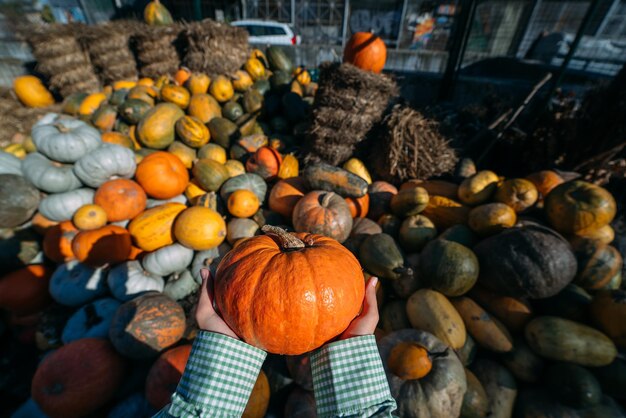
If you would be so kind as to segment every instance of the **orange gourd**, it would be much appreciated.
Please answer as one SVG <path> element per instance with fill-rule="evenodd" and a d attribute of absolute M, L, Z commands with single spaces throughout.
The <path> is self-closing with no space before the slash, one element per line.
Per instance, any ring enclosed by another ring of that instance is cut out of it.
<path fill-rule="evenodd" d="M 545 198 L 553 188 L 564 182 L 564 179 L 554 171 L 545 170 L 543 171 L 536 172 L 527 176 L 526 179 L 532 182 L 535 186 L 540 194 L 540 198 Z"/>
<path fill-rule="evenodd" d="M 247 218 L 253 215 L 258 211 L 260 204 L 259 200 L 253 192 L 245 189 L 234 191 L 228 198 L 227 205 L 229 213 L 234 216 L 240 218 Z"/>
<path fill-rule="evenodd" d="M 226 225 L 220 214 L 214 210 L 206 207 L 198 206 L 194 206 L 183 211 L 176 220 L 174 226 L 174 235 L 179 242 L 187 247 L 198 251 L 210 249 L 216 247 L 222 243 L 226 236 Z"/>
<path fill-rule="evenodd" d="M 186 205 L 179 203 L 167 203 L 147 210 L 133 219 L 128 226 L 128 230 L 135 245 L 145 251 L 153 251 L 173 243 L 174 242 L 173 227 L 174 221 L 181 212 L 186 209 Z"/>
<path fill-rule="evenodd" d="M 107 100 L 107 96 L 103 93 L 94 93 L 87 96 L 81 103 L 79 109 L 79 113 L 81 116 L 85 116 L 93 114 L 100 106 L 104 102 Z"/>
<path fill-rule="evenodd" d="M 207 74 L 201 73 L 192 73 L 185 83 L 186 87 L 192 95 L 195 94 L 199 94 L 206 93 L 209 87 L 211 81 Z"/>
<path fill-rule="evenodd" d="M 44 265 L 30 265 L 12 272 L 0 278 L 0 308 L 8 310 L 19 315 L 28 315 L 36 313 L 40 311 L 48 305 L 51 300 L 48 288 L 52 270 L 48 267 Z"/>
<path fill-rule="evenodd" d="M 44 85 L 40 79 L 31 75 L 23 75 L 15 78 L 13 82 L 14 91 L 19 100 L 27 107 L 45 107 L 54 104 L 54 99 L 52 95 Z"/>
<path fill-rule="evenodd" d="M 176 156 L 167 152 L 159 151 L 146 156 L 138 165 L 135 175 L 136 180 L 150 197 L 158 199 L 169 199 L 183 193 L 189 182 L 189 174 L 187 169 L 181 160 Z"/>
<path fill-rule="evenodd" d="M 114 225 L 109 225 L 98 229 L 87 231 L 81 231 L 75 236 L 72 242 L 72 249 L 77 259 L 83 263 L 95 267 L 100 267 L 106 264 L 116 264 L 127 260 L 131 251 L 131 237 L 128 231 L 124 228 Z"/>
<path fill-rule="evenodd" d="M 392 349 L 388 359 L 388 367 L 392 373 L 404 380 L 408 380 L 419 379 L 426 376 L 432 370 L 432 363 L 428 351 L 422 346 L 414 342 L 405 342 L 399 343 Z"/>
<path fill-rule="evenodd" d="M 188 107 L 190 100 L 190 93 L 186 88 L 172 84 L 168 84 L 163 87 L 160 92 L 162 100 L 168 102 L 173 103 L 180 107 L 180 108 L 185 109 Z"/>
<path fill-rule="evenodd" d="M 103 208 L 105 212 L 109 222 L 115 222 L 132 219 L 145 210 L 147 199 L 146 193 L 141 186 L 132 180 L 124 179 L 114 179 L 106 182 L 99 187 L 94 196 L 94 203 Z"/>
<path fill-rule="evenodd" d="M 86 204 L 79 208 L 74 214 L 72 218 L 72 221 L 77 228 L 82 231 L 100 228 L 106 225 L 107 221 L 107 213 L 102 207 L 96 204 Z"/>
<path fill-rule="evenodd" d="M 291 219 L 294 207 L 307 191 L 306 181 L 301 177 L 295 177 L 279 181 L 272 187 L 269 198 L 269 206 L 271 210 L 281 215 L 287 219 Z"/>
<path fill-rule="evenodd" d="M 178 69 L 174 75 L 174 80 L 176 84 L 180 86 L 184 85 L 186 81 L 190 78 L 192 74 L 190 70 L 186 67 L 182 67 Z"/>
<path fill-rule="evenodd" d="M 278 175 L 282 160 L 281 156 L 274 148 L 263 146 L 256 151 L 246 162 L 246 171 L 258 174 L 266 180 L 272 179 Z"/>
<path fill-rule="evenodd" d="M 56 263 L 62 263 L 74 259 L 75 257 L 72 247 L 72 241 L 78 232 L 78 230 L 71 221 L 64 221 L 49 228 L 45 234 L 43 244 L 43 251 L 45 256 Z"/>
<path fill-rule="evenodd" d="M 135 144 L 133 140 L 128 136 L 122 133 L 118 132 L 104 132 L 101 136 L 102 142 L 104 142 L 119 145 L 130 149 L 135 151 Z"/>
<path fill-rule="evenodd" d="M 178 138 L 185 144 L 194 148 L 199 148 L 208 143 L 210 136 L 210 132 L 205 124 L 195 117 L 191 116 L 185 116 L 178 120 L 175 125 L 175 130 Z"/>
<path fill-rule="evenodd" d="M 345 200 L 348 205 L 351 214 L 353 218 L 366 218 L 369 208 L 369 194 L 365 194 L 364 196 L 357 198 L 350 197 L 346 197 Z"/>
<path fill-rule="evenodd" d="M 354 65 L 359 68 L 377 73 L 382 72 L 386 61 L 386 47 L 384 41 L 378 36 L 372 33 L 366 32 L 356 32 L 350 39 L 346 45 L 344 50 L 343 61 Z"/>
<path fill-rule="evenodd" d="M 171 397 L 175 390 L 181 378 L 191 351 L 192 346 L 188 344 L 173 348 L 165 352 L 155 361 L 150 370 L 146 379 L 145 394 L 146 399 L 155 409 L 159 410 L 166 406 L 171 400 Z"/>
<path fill-rule="evenodd" d="M 313 350 L 342 333 L 361 310 L 364 293 L 364 279 L 360 264 L 350 251 L 334 240 L 320 235 L 302 233 L 290 234 L 279 228 L 266 225 L 262 228 L 267 235 L 253 237 L 243 241 L 223 258 L 216 272 L 215 289 L 216 303 L 226 323 L 246 342 L 269 352 L 280 354 L 297 355 Z"/>
<path fill-rule="evenodd" d="M 195 94 L 191 97 L 187 112 L 189 116 L 195 117 L 205 124 L 211 121 L 213 118 L 222 116 L 221 108 L 217 100 L 210 95 L 205 93 L 200 94 Z"/>
<path fill-rule="evenodd" d="M 290 178 L 298 176 L 299 172 L 299 163 L 297 158 L 291 154 L 287 154 L 283 159 L 279 171 L 277 175 L 279 178 L 284 179 Z M 275 147 L 271 148 L 279 149 Z"/>
<path fill-rule="evenodd" d="M 222 103 L 226 102 L 232 98 L 234 94 L 234 88 L 230 80 L 222 75 L 218 75 L 215 79 L 211 84 L 209 88 L 209 92 L 218 102 Z"/>

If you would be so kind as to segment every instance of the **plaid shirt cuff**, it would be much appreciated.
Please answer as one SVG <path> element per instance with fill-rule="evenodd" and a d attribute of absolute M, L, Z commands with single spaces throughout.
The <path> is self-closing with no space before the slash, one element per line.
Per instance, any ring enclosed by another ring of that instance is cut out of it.
<path fill-rule="evenodd" d="M 176 391 L 172 397 L 172 402 L 167 409 L 167 413 L 176 417 L 198 416 L 203 417 L 221 418 L 240 417 L 246 406 L 267 353 L 243 342 L 221 334 L 200 331 L 195 340 L 183 375 Z"/>
<path fill-rule="evenodd" d="M 367 335 L 339 341 L 326 345 L 311 355 L 311 366 L 318 416 L 323 417 L 376 416 L 391 416 L 390 412 L 395 409 L 396 405 L 390 391 L 374 335 Z"/>

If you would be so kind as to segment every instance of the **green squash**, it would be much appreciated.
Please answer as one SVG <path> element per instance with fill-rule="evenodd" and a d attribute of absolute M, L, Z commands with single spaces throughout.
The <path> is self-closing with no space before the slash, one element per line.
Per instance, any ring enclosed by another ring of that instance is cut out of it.
<path fill-rule="evenodd" d="M 545 363 L 543 359 L 532 351 L 523 339 L 519 338 L 514 341 L 512 350 L 506 353 L 501 354 L 500 358 L 502 362 L 515 377 L 517 379 L 524 382 L 533 383 L 538 381 L 544 369 Z"/>
<path fill-rule="evenodd" d="M 129 91 L 129 89 L 120 89 L 115 91 L 111 94 L 111 95 L 109 99 L 109 103 L 114 106 L 118 106 L 125 102 L 126 99 Z"/>
<path fill-rule="evenodd" d="M 462 245 L 455 242 L 437 239 L 428 243 L 420 255 L 419 270 L 420 279 L 433 288 L 448 296 L 459 296 L 469 291 L 474 285 L 478 279 L 479 269 L 478 259 L 470 249 Z"/>
<path fill-rule="evenodd" d="M 493 361 L 485 359 L 479 359 L 473 363 L 470 369 L 476 376 L 485 390 L 489 403 L 490 418 L 511 418 L 517 394 L 517 384 L 512 374 L 504 367 Z"/>
<path fill-rule="evenodd" d="M 604 393 L 622 401 L 626 401 L 626 391 L 623 389 L 626 388 L 626 359 L 617 357 L 611 364 L 602 367 L 592 368 L 591 370 L 600 383 Z"/>
<path fill-rule="evenodd" d="M 595 329 L 585 325 L 557 317 L 545 316 L 536 318 L 527 324 L 524 335 L 530 347 L 538 354 L 547 358 L 559 361 L 565 361 L 584 366 L 590 366 L 595 367 L 608 365 L 614 360 L 617 354 L 616 346 L 606 335 Z"/>
<path fill-rule="evenodd" d="M 235 101 L 230 101 L 225 103 L 222 109 L 222 113 L 223 117 L 233 122 L 239 118 L 245 113 L 241 105 Z"/>
<path fill-rule="evenodd" d="M 269 80 L 264 79 L 260 79 L 256 81 L 255 81 L 253 85 L 253 88 L 257 90 L 262 95 L 264 95 L 270 91 L 271 87 Z"/>
<path fill-rule="evenodd" d="M 406 310 L 406 301 L 402 300 L 394 300 L 385 304 L 381 311 L 380 318 L 380 322 L 379 326 L 386 332 L 391 332 L 403 329 L 411 328 L 411 327 Z"/>
<path fill-rule="evenodd" d="M 209 191 L 217 191 L 229 177 L 228 171 L 224 165 L 216 161 L 209 159 L 200 159 L 194 163 L 192 170 L 194 178 L 203 189 Z"/>
<path fill-rule="evenodd" d="M 473 362 L 476 355 L 477 349 L 477 345 L 475 341 L 471 336 L 472 335 L 467 334 L 466 339 L 464 344 L 461 348 L 455 349 L 455 353 L 459 358 L 464 366 L 467 367 Z"/>
<path fill-rule="evenodd" d="M 382 278 L 393 280 L 399 279 L 402 275 L 411 274 L 413 270 L 407 266 L 404 258 L 394 239 L 386 233 L 368 235 L 363 242 L 359 250 L 359 259 L 364 268 L 369 272 Z"/>
<path fill-rule="evenodd" d="M 489 410 L 489 402 L 484 388 L 476 376 L 470 370 L 466 369 L 465 370 L 467 385 L 467 390 L 465 393 L 461 410 L 460 418 L 482 418 L 486 417 Z"/>
<path fill-rule="evenodd" d="M 428 204 L 429 200 L 428 192 L 423 187 L 415 187 L 401 190 L 391 198 L 390 206 L 393 213 L 402 218 L 409 216 L 418 214 L 424 210 Z"/>
<path fill-rule="evenodd" d="M 297 123 L 306 119 L 309 107 L 309 105 L 303 100 L 301 96 L 297 94 L 292 92 L 288 92 L 282 96 L 282 104 L 285 115 L 289 121 L 293 123 Z"/>
<path fill-rule="evenodd" d="M 227 149 L 230 147 L 232 141 L 236 140 L 239 136 L 239 133 L 237 125 L 227 118 L 217 117 L 211 120 L 207 125 L 209 129 L 211 137 L 211 141 Z"/>
<path fill-rule="evenodd" d="M 242 100 L 243 107 L 246 113 L 254 113 L 259 111 L 263 108 L 264 100 L 263 93 L 257 89 L 250 89 L 244 93 Z"/>
<path fill-rule="evenodd" d="M 534 300 L 534 305 L 540 314 L 544 315 L 555 316 L 567 319 L 574 321 L 583 322 L 588 318 L 588 309 L 592 301 L 592 297 L 587 291 L 576 285 L 570 284 L 556 295 L 549 298 Z"/>
<path fill-rule="evenodd" d="M 152 107 L 149 103 L 139 99 L 128 99 L 118 107 L 118 111 L 120 116 L 127 122 L 131 124 L 138 124 L 145 115 Z"/>
<path fill-rule="evenodd" d="M 79 114 L 80 105 L 83 101 L 88 95 L 88 93 L 77 92 L 70 95 L 63 101 L 62 110 L 63 113 L 75 116 Z"/>
<path fill-rule="evenodd" d="M 277 90 L 287 88 L 291 84 L 292 78 L 291 74 L 288 72 L 280 70 L 276 70 L 270 77 L 270 84 L 272 89 Z"/>
<path fill-rule="evenodd" d="M 292 60 L 288 57 L 284 49 L 280 47 L 276 46 L 269 46 L 266 52 L 266 56 L 271 70 L 275 72 L 277 71 L 281 71 L 285 72 L 290 75 L 293 71 L 294 67 Z"/>
<path fill-rule="evenodd" d="M 383 232 L 394 237 L 398 237 L 400 230 L 401 226 L 403 222 L 400 218 L 392 214 L 383 214 L 378 220 L 378 224 L 379 224 Z"/>
<path fill-rule="evenodd" d="M 556 399 L 568 406 L 579 409 L 589 407 L 597 404 L 601 401 L 602 395 L 600 384 L 590 371 L 580 366 L 569 363 L 556 363 L 546 370 L 544 381 Z"/>
<path fill-rule="evenodd" d="M 473 247 L 478 241 L 478 237 L 476 235 L 467 225 L 463 224 L 458 224 L 450 227 L 443 231 L 439 237 L 441 239 L 456 242 L 469 248 Z"/>

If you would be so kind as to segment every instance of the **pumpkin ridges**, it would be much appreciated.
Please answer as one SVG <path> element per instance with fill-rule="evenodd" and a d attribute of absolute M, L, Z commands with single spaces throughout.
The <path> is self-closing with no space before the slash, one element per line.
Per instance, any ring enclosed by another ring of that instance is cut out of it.
<path fill-rule="evenodd" d="M 146 193 L 141 186 L 132 180 L 122 179 L 115 179 L 104 183 L 99 187 L 94 196 L 94 202 L 105 210 L 109 222 L 116 222 L 131 219 L 145 210 L 147 199 Z"/>
<path fill-rule="evenodd" d="M 189 182 L 189 174 L 187 169 L 181 160 L 176 156 L 167 152 L 161 151 L 157 151 L 147 156 L 138 164 L 135 176 L 136 179 L 149 196 L 159 199 L 169 199 L 174 197 L 183 193 Z"/>
<path fill-rule="evenodd" d="M 387 53 L 384 41 L 378 36 L 373 33 L 367 32 L 355 32 L 349 40 L 344 49 L 343 61 L 350 63 L 361 69 L 371 71 L 375 73 L 380 73 L 384 67 Z"/>

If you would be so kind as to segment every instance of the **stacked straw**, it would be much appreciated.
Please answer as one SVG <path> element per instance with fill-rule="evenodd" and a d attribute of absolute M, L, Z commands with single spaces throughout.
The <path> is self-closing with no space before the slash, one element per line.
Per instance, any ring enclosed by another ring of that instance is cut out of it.
<path fill-rule="evenodd" d="M 396 104 L 377 131 L 379 140 L 375 142 L 371 149 L 370 156 L 370 162 L 377 176 L 389 182 L 400 183 L 410 179 L 425 179 L 442 175 L 453 171 L 458 160 L 456 153 L 449 145 L 449 141 L 440 134 L 437 122 L 427 118 L 419 112 L 406 106 Z"/>
<path fill-rule="evenodd" d="M 323 161 L 335 165 L 342 163 L 353 155 L 356 145 L 363 140 L 375 124 L 381 120 L 390 101 L 398 95 L 398 88 L 395 82 L 389 77 L 361 70 L 349 64 L 329 64 L 321 65 L 320 80 L 311 125 L 307 134 L 306 142 L 307 160 L 312 162 Z"/>
<path fill-rule="evenodd" d="M 248 34 L 244 29 L 231 26 L 227 24 L 216 22 L 210 19 L 206 19 L 202 21 L 186 24 L 184 35 L 187 45 L 184 63 L 192 72 L 203 72 L 212 76 L 223 74 L 232 74 L 244 64 L 249 55 L 248 44 Z"/>
<path fill-rule="evenodd" d="M 66 97 L 75 92 L 94 92 L 100 90 L 100 84 L 87 53 L 82 47 L 78 39 L 78 34 L 84 31 L 84 25 L 78 24 L 63 25 L 58 23 L 53 25 L 42 25 L 30 27 L 26 36 L 37 62 L 37 70 L 48 78 L 51 89 L 59 93 L 62 97 Z"/>
<path fill-rule="evenodd" d="M 0 95 L 0 125 L 3 129 L 0 129 L 0 147 L 4 147 L 13 143 L 21 143 L 30 133 L 32 126 L 45 114 L 51 112 L 58 112 L 62 104 L 56 104 L 48 107 L 40 108 L 29 108 L 22 105 L 14 96 L 13 92 L 5 92 Z M 15 135 L 20 133 L 24 135 Z"/>
<path fill-rule="evenodd" d="M 167 75 L 175 73 L 180 65 L 180 59 L 178 51 L 180 42 L 179 39 L 182 29 L 181 24 L 175 24 L 164 26 L 151 26 L 142 24 L 137 27 L 135 42 L 136 40 L 137 57 L 139 64 L 139 72 L 142 77 L 147 77 L 156 78 L 162 75 Z"/>
<path fill-rule="evenodd" d="M 135 59 L 129 43 L 132 35 L 136 26 L 136 22 L 124 21 L 114 21 L 104 24 L 87 27 L 81 39 L 85 47 L 88 51 L 92 62 L 102 83 L 107 84 L 117 80 L 137 80 L 137 72 Z"/>

